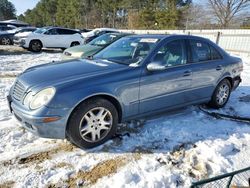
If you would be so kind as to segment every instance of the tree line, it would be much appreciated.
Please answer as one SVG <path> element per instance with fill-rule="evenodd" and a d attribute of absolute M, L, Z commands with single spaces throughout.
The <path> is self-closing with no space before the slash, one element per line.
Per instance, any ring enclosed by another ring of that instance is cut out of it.
<path fill-rule="evenodd" d="M 191 0 L 186 1 L 176 0 L 110 0 L 41 0 L 34 9 L 25 11 L 24 15 L 20 15 L 19 19 L 37 26 L 54 25 L 75 28 L 113 27 L 122 28 L 158 29 L 175 29 L 179 27 L 179 22 L 181 18 L 183 10 L 191 4 Z"/>
<path fill-rule="evenodd" d="M 203 3 L 195 3 L 190 0 L 66 0 L 40 0 L 34 9 L 29 9 L 23 14 L 19 15 L 17 18 L 30 24 L 39 27 L 51 25 L 56 26 L 60 26 L 72 28 L 84 28 L 111 27 L 125 29 L 205 29 L 228 28 L 239 28 L 244 19 L 246 24 L 250 19 L 250 0 L 215 0 L 199 1 Z M 9 5 L 12 3 L 5 3 L 9 0 L 0 0 L 0 21 L 1 19 L 1 12 L 14 13 L 8 17 L 15 17 L 15 7 Z M 243 27 L 248 28 L 247 24 Z"/>

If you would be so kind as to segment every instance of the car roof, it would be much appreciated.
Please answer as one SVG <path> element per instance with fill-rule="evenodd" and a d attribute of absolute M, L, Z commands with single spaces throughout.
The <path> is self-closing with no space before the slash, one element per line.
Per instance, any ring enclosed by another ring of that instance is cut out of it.
<path fill-rule="evenodd" d="M 51 26 L 47 26 L 42 28 L 49 29 L 63 29 L 75 31 L 80 32 L 75 29 L 66 28 L 62 27 Z"/>
<path fill-rule="evenodd" d="M 102 30 L 113 31 L 117 31 L 117 29 L 113 28 L 96 28 L 92 30 L 97 30 L 104 31 Z"/>
<path fill-rule="evenodd" d="M 137 38 L 135 37 L 144 38 L 153 38 L 162 39 L 160 40 L 168 38 L 181 39 L 192 39 L 203 40 L 210 41 L 209 39 L 197 36 L 189 35 L 173 34 L 139 34 L 137 35 L 135 34 L 128 37 L 133 37 Z"/>
<path fill-rule="evenodd" d="M 109 33 L 102 34 L 104 35 L 111 35 L 109 34 L 117 36 L 122 36 L 133 35 L 130 33 L 124 33 L 116 32 L 112 33 L 113 32 Z"/>

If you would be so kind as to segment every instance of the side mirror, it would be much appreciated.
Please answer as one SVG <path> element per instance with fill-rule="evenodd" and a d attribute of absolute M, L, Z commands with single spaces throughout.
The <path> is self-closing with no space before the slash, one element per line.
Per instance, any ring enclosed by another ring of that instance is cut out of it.
<path fill-rule="evenodd" d="M 162 71 L 166 69 L 166 67 L 159 62 L 152 62 L 147 65 L 147 70 L 150 71 Z"/>

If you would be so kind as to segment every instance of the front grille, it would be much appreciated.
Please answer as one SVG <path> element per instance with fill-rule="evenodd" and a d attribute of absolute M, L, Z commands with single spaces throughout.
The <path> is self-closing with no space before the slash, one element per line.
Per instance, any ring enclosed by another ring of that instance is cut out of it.
<path fill-rule="evenodd" d="M 13 88 L 13 98 L 14 98 L 19 101 L 21 100 L 25 92 L 25 88 L 23 84 L 18 81 L 16 81 Z"/>

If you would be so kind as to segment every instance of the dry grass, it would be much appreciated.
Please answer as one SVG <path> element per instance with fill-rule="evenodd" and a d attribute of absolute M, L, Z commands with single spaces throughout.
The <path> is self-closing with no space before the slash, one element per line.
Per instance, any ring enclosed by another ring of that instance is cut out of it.
<path fill-rule="evenodd" d="M 126 158 L 124 157 L 116 157 L 118 158 L 107 160 L 105 161 L 97 164 L 92 170 L 84 172 L 83 171 L 79 171 L 74 177 L 69 179 L 67 183 L 68 183 L 69 187 L 74 187 L 80 184 L 78 183 L 81 182 L 89 184 L 94 184 L 98 181 L 97 180 L 103 177 L 108 176 L 114 173 L 116 173 L 119 168 L 123 167 L 126 163 Z"/>
<path fill-rule="evenodd" d="M 6 182 L 5 182 L 1 184 L 0 183 L 0 188 L 12 188 L 14 186 L 15 182 L 13 181 L 8 181 Z"/>
<path fill-rule="evenodd" d="M 28 164 L 33 163 L 37 164 L 41 163 L 45 160 L 47 160 L 51 159 L 53 154 L 59 153 L 63 151 L 70 152 L 74 150 L 75 148 L 76 147 L 71 144 L 67 143 L 62 143 L 64 144 L 60 144 L 56 147 L 50 150 L 37 153 L 35 153 L 25 157 L 20 157 L 6 161 L 3 161 L 2 164 L 3 166 L 7 166 L 12 165 L 17 161 L 18 164 Z"/>

